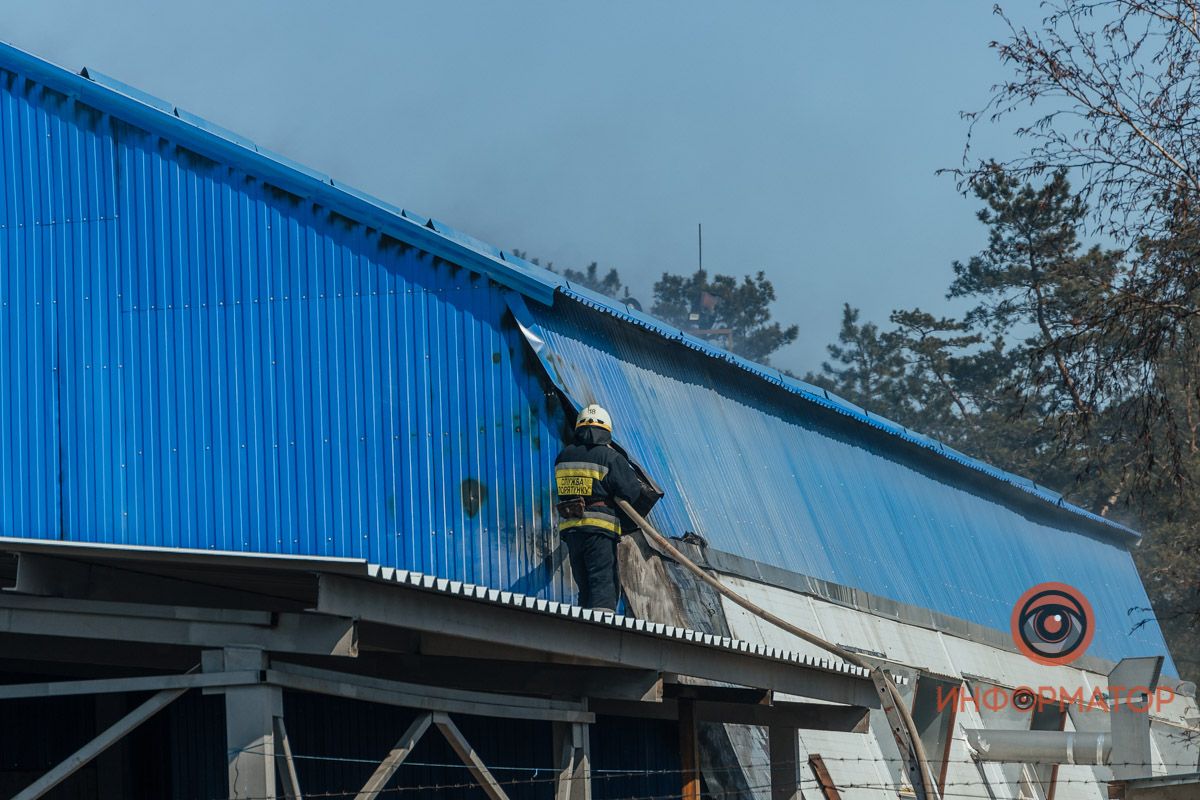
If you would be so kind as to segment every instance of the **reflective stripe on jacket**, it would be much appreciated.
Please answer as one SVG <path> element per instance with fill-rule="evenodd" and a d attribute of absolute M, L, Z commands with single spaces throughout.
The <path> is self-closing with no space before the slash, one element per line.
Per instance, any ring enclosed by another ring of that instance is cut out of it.
<path fill-rule="evenodd" d="M 629 462 L 620 452 L 608 445 L 608 432 L 597 429 L 576 433 L 576 440 L 561 451 L 555 463 L 555 481 L 559 532 L 595 532 L 618 537 L 621 532 L 621 521 L 615 505 L 616 497 L 636 502 L 642 491 L 641 483 Z M 597 432 L 604 435 L 596 442 Z"/>

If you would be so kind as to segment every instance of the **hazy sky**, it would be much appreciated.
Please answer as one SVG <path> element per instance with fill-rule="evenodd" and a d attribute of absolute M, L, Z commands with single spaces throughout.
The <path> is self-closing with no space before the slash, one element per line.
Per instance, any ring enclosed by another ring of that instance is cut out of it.
<path fill-rule="evenodd" d="M 951 261 L 977 252 L 985 238 L 970 202 L 936 168 L 958 164 L 966 130 L 958 111 L 983 105 L 990 85 L 1004 75 L 987 43 L 1005 31 L 986 0 L 930 2 L 400 2 L 216 0 L 194 3 L 0 0 L 0 39 L 74 70 L 87 66 L 127 82 L 381 198 L 439 219 L 500 247 L 522 249 L 563 266 L 616 266 L 644 300 L 656 275 L 695 268 L 697 222 L 704 224 L 704 262 L 712 272 L 765 271 L 777 287 L 776 317 L 801 324 L 801 341 L 775 357 L 774 363 L 800 373 L 818 366 L 847 299 L 881 322 L 893 307 L 943 308 Z M 985 154 L 1013 148 L 998 129 L 976 139 Z M 1006 4 L 1022 20 L 1041 17 L 1034 0 Z"/>

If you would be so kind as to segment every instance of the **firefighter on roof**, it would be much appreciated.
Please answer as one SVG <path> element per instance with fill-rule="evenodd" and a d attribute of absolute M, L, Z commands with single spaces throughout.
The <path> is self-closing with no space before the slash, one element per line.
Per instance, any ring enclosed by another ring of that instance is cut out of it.
<path fill-rule="evenodd" d="M 644 490 L 643 485 L 627 458 L 611 446 L 612 421 L 607 411 L 598 405 L 592 404 L 583 409 L 577 417 L 573 443 L 565 447 L 555 461 L 560 536 L 568 546 L 572 572 L 580 591 L 579 606 L 615 611 L 620 595 L 617 559 L 617 542 L 622 529 L 613 498 L 620 498 L 636 505 Z"/>

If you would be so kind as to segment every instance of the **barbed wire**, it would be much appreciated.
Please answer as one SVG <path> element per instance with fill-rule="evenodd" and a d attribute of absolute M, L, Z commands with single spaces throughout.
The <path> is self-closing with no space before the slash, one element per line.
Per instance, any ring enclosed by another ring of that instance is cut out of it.
<path fill-rule="evenodd" d="M 875 756 L 826 755 L 822 753 L 801 754 L 795 759 L 758 762 L 754 761 L 740 762 L 734 765 L 705 768 L 711 771 L 728 771 L 791 765 L 808 765 L 810 755 L 820 755 L 821 761 L 840 763 L 885 763 L 908 764 L 908 758 L 882 754 Z M 292 758 L 298 760 L 310 760 L 379 765 L 384 758 L 357 758 L 342 756 L 330 756 L 293 754 Z M 994 763 L 1033 764 L 1056 765 L 1051 762 L 995 762 L 967 757 L 960 758 L 934 759 L 939 763 L 970 765 Z M 512 766 L 487 764 L 488 770 L 519 771 L 555 771 L 559 766 Z M 1184 761 L 1154 761 L 1151 766 L 1200 768 L 1200 750 L 1195 758 Z M 1058 766 L 1101 767 L 1146 766 L 1144 761 L 1109 761 L 1102 764 L 1058 764 Z M 407 759 L 401 765 L 468 769 L 463 763 L 415 762 Z M 600 770 L 592 769 L 593 773 L 611 771 L 636 774 L 678 773 L 682 769 L 630 770 Z M 231 756 L 240 753 L 259 755 L 268 755 L 262 748 L 240 748 L 226 751 Z"/>
<path fill-rule="evenodd" d="M 558 783 L 588 780 L 593 782 L 677 775 L 687 771 L 682 769 L 589 770 L 590 774 L 581 776 L 559 774 L 559 767 L 495 766 L 487 765 L 488 771 L 534 771 L 533 777 L 496 780 L 498 786 L 513 788 L 551 783 Z M 978 779 L 950 781 L 941 784 L 940 796 L 968 799 L 994 800 L 990 788 L 994 783 L 982 776 Z M 480 783 L 472 781 L 426 784 L 385 788 L 372 793 L 372 797 L 404 795 L 408 793 L 477 788 Z M 1052 785 L 1086 785 L 1094 787 L 1107 782 L 1102 780 L 1063 777 L 1056 775 L 1044 780 L 1024 771 L 1020 778 L 1005 780 L 1003 784 L 1022 783 L 1036 785 L 1044 789 Z M 697 775 L 756 769 L 766 769 L 808 764 L 806 758 L 773 762 L 748 762 L 730 766 L 698 768 Z M 903 783 L 889 782 L 833 782 L 839 790 L 858 789 L 897 793 L 910 787 Z M 876 758 L 831 755 L 821 757 L 823 761 L 838 763 L 878 763 L 904 760 L 896 758 Z M 703 792 L 707 797 L 722 797 L 769 789 L 769 784 Z M 377 765 L 380 761 L 329 756 L 293 755 L 293 759 L 305 759 Z M 310 798 L 356 797 L 363 790 L 356 788 L 322 792 L 304 792 Z M 397 768 L 412 767 L 470 769 L 467 765 L 459 763 L 417 762 L 406 761 Z M 799 789 L 821 789 L 824 783 L 818 778 L 797 775 L 796 784 Z M 628 797 L 624 800 L 676 800 L 683 797 L 683 792 Z M 1074 765 L 1088 768 L 1102 766 L 1141 765 L 1142 761 L 1101 765 Z M 978 767 L 991 762 L 958 759 L 958 763 L 968 763 Z M 230 753 L 246 752 L 265 755 L 260 749 L 244 748 Z M 277 800 L 277 797 L 246 798 L 242 800 Z M 1195 768 L 1196 762 L 1188 761 L 1176 764 Z M 553 774 L 538 778 L 541 771 Z M 218 798 L 214 800 L 234 800 L 230 798 Z"/>
<path fill-rule="evenodd" d="M 793 759 L 780 759 L 773 762 L 740 762 L 726 766 L 714 766 L 708 771 L 725 771 L 768 768 L 773 765 L 788 766 L 795 764 L 808 765 L 811 756 L 820 756 L 824 762 L 864 764 L 869 763 L 908 764 L 908 759 L 901 756 L 842 756 L 827 756 L 823 753 L 805 753 Z M 308 754 L 293 753 L 291 758 L 301 760 L 321 760 L 325 762 L 342 762 L 352 764 L 379 764 L 384 758 L 354 758 L 346 756 L 312 756 Z M 1051 766 L 1056 764 L 1047 762 L 990 762 L 986 759 L 966 758 L 934 759 L 941 764 L 1045 764 Z M 558 770 L 558 766 L 497 765 L 487 764 L 487 770 L 522 771 L 534 772 Z M 407 759 L 400 765 L 430 766 L 434 768 L 467 769 L 467 765 L 462 763 L 416 762 Z M 1195 757 L 1181 762 L 1170 762 L 1161 759 L 1150 766 L 1190 766 L 1200 770 L 1200 750 Z M 1059 766 L 1144 766 L 1146 762 L 1106 762 L 1102 764 L 1057 764 Z M 643 774 L 659 774 L 663 772 L 679 772 L 684 770 L 673 769 L 645 770 L 593 770 L 593 772 L 616 771 Z M 237 753 L 249 753 L 255 756 L 266 756 L 266 752 L 259 747 L 243 747 L 238 750 L 226 751 L 229 757 Z"/>
<path fill-rule="evenodd" d="M 984 800 L 994 800 L 994 794 L 990 792 L 991 783 L 981 779 L 977 781 L 947 781 L 939 793 L 940 797 L 977 798 Z M 385 788 L 371 793 L 372 797 L 403 794 L 409 792 L 477 788 L 481 785 L 475 781 L 468 782 L 431 784 Z M 903 784 L 866 782 L 833 782 L 839 791 L 855 789 L 891 792 L 911 791 L 911 787 Z M 772 788 L 772 783 L 752 784 L 735 788 L 703 791 L 703 797 L 745 796 L 748 792 L 766 791 Z M 579 780 L 596 780 L 594 776 L 557 776 L 549 778 L 503 781 L 496 781 L 496 786 L 513 787 L 552 782 L 569 782 Z M 1033 780 L 1024 777 L 1007 783 L 1029 783 L 1045 788 L 1052 783 L 1057 786 L 1073 784 L 1095 786 L 1098 781 L 1075 779 Z M 361 787 L 327 792 L 305 792 L 305 797 L 316 798 L 356 797 L 362 791 Z M 680 800 L 689 793 L 677 792 L 625 796 L 624 800 Z M 824 783 L 811 777 L 796 780 L 799 789 L 821 789 Z M 279 800 L 279 795 L 265 796 L 242 796 L 239 800 Z M 236 800 L 232 797 L 210 798 L 210 800 Z M 984 790 L 984 793 L 964 791 L 971 788 Z"/>

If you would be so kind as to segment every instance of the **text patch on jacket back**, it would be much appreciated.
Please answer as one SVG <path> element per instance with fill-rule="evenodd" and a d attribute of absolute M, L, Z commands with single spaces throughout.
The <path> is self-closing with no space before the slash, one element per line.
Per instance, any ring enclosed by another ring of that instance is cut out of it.
<path fill-rule="evenodd" d="M 595 480 L 601 480 L 608 471 L 606 467 L 599 465 L 574 462 L 565 462 L 556 466 L 556 475 L 557 493 L 561 496 L 589 496 L 593 494 L 593 485 Z"/>

